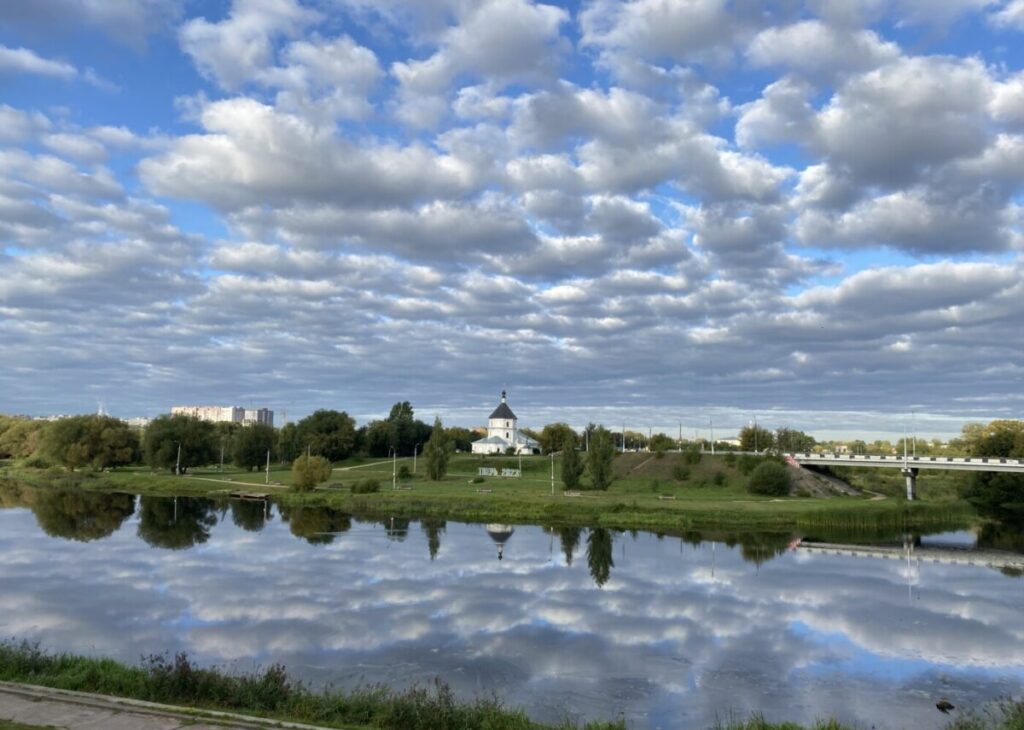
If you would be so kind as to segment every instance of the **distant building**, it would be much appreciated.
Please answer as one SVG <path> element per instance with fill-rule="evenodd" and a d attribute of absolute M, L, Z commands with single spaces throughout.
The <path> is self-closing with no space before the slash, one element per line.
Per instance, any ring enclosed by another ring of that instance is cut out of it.
<path fill-rule="evenodd" d="M 133 417 L 135 418 L 123 419 L 125 423 L 131 427 L 138 428 L 147 428 L 152 419 L 147 417 Z"/>
<path fill-rule="evenodd" d="M 508 405 L 506 392 L 502 390 L 500 403 L 488 418 L 487 436 L 470 444 L 472 453 L 479 454 L 504 454 L 511 448 L 517 454 L 528 454 L 539 453 L 540 445 L 537 441 L 521 433 L 517 426 L 517 417 Z"/>
<path fill-rule="evenodd" d="M 245 409 L 243 415 L 242 421 L 243 425 L 261 424 L 266 425 L 273 426 L 274 412 L 266 408 L 260 408 L 258 409 Z"/>
<path fill-rule="evenodd" d="M 171 410 L 171 415 L 185 415 L 199 420 L 218 423 L 223 422 L 250 425 L 257 423 L 273 426 L 273 411 L 265 408 L 255 409 L 246 409 L 236 406 L 174 406 Z"/>

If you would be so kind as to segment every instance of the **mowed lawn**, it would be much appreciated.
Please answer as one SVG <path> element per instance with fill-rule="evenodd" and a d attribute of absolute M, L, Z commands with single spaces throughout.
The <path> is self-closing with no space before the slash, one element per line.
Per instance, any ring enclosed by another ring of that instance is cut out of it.
<path fill-rule="evenodd" d="M 427 480 L 425 460 L 409 458 L 395 460 L 358 458 L 336 463 L 330 480 L 312 492 L 299 493 L 291 489 L 291 470 L 286 467 L 272 467 L 268 486 L 265 472 L 210 468 L 192 470 L 184 477 L 147 470 L 121 470 L 105 475 L 105 487 L 146 494 L 225 494 L 235 491 L 267 493 L 280 501 L 318 503 L 358 513 L 440 517 L 470 521 L 575 522 L 653 529 L 716 525 L 755 526 L 789 528 L 803 524 L 871 527 L 881 524 L 964 524 L 970 511 L 945 488 L 930 495 L 927 478 L 920 481 L 921 500 L 910 505 L 897 494 L 878 501 L 862 497 L 801 497 L 769 498 L 748 493 L 746 477 L 722 455 L 703 454 L 698 464 L 687 464 L 683 454 L 669 452 L 660 457 L 650 453 L 621 453 L 614 458 L 615 481 L 605 493 L 583 489 L 576 494 L 565 494 L 560 476 L 561 460 L 543 456 L 522 457 L 522 477 L 479 476 L 479 468 L 519 469 L 520 458 L 453 455 L 444 480 Z M 381 487 L 378 493 L 353 494 L 352 485 L 374 479 Z M 406 478 L 397 477 L 404 466 L 411 474 Z M 555 476 L 552 490 L 552 462 Z"/>

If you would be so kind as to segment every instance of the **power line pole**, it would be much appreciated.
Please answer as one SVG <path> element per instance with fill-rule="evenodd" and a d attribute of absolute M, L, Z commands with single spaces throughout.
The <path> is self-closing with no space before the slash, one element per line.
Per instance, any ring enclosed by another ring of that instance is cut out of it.
<path fill-rule="evenodd" d="M 709 416 L 709 423 L 711 446 L 711 452 L 713 456 L 715 453 L 715 443 L 713 427 L 713 422 L 712 417 Z"/>
<path fill-rule="evenodd" d="M 266 458 L 266 476 L 265 483 L 269 486 L 270 476 L 270 464 L 271 452 L 268 448 Z"/>
<path fill-rule="evenodd" d="M 179 440 L 178 444 L 176 464 L 175 470 L 176 476 L 180 476 L 181 472 L 180 464 L 181 458 L 181 443 Z"/>

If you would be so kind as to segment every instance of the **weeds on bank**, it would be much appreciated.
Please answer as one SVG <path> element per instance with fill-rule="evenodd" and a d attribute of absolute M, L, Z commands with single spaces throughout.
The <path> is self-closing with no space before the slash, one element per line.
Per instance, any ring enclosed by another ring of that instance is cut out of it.
<path fill-rule="evenodd" d="M 250 674 L 232 675 L 195 666 L 185 654 L 148 656 L 140 666 L 130 667 L 108 659 L 98 659 L 44 652 L 37 644 L 0 642 L 0 680 L 23 682 L 69 690 L 91 692 L 169 704 L 263 715 L 281 719 L 332 726 L 360 725 L 385 730 L 542 730 L 552 727 L 532 722 L 523 711 L 505 708 L 498 698 L 479 698 L 471 702 L 458 702 L 449 686 L 437 679 L 431 688 L 417 687 L 400 692 L 380 685 L 346 692 L 335 690 L 316 692 L 288 676 L 283 665 L 274 665 Z M 625 730 L 624 723 L 589 723 L 582 727 L 566 721 L 558 730 Z"/>

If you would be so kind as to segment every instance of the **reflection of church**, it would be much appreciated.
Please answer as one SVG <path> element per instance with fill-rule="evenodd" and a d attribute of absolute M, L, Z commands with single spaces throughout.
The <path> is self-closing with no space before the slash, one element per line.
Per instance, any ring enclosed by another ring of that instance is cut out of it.
<path fill-rule="evenodd" d="M 498 548 L 497 554 L 500 561 L 503 557 L 503 549 L 505 544 L 514 533 L 514 529 L 512 526 L 500 524 L 488 524 L 485 528 L 487 532 Z"/>

